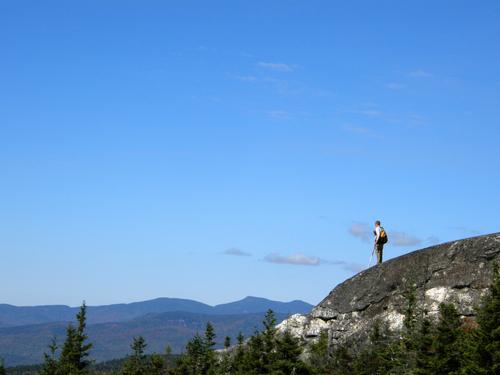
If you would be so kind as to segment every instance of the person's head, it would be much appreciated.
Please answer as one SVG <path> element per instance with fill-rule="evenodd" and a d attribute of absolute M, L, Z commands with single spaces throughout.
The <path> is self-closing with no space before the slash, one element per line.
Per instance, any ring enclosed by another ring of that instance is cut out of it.
<path fill-rule="evenodd" d="M 375 226 L 377 227 L 381 225 L 381 223 L 378 219 L 376 222 L 375 220 Z"/>

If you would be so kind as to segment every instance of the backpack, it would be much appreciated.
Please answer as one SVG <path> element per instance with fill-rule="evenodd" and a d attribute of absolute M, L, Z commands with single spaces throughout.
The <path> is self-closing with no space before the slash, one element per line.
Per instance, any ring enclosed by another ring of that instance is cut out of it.
<path fill-rule="evenodd" d="M 380 234 L 379 238 L 378 243 L 384 244 L 388 242 L 388 238 L 387 233 L 383 227 L 380 227 Z"/>

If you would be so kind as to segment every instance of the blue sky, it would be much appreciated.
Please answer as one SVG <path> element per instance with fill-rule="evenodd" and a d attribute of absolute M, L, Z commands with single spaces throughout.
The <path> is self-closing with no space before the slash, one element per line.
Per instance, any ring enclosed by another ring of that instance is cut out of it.
<path fill-rule="evenodd" d="M 333 1 L 269 0 L 264 1 L 118 0 L 34 1 L 10 0 L 0 2 L 0 255 L 0 304 L 78 304 L 83 300 L 92 305 L 143 300 L 162 296 L 191 298 L 215 305 L 253 295 L 282 300 L 300 299 L 317 304 L 334 286 L 367 265 L 371 250 L 369 231 L 374 220 L 381 219 L 391 238 L 384 255 L 389 259 L 430 244 L 499 231 L 500 101 L 500 4 L 496 1 Z"/>

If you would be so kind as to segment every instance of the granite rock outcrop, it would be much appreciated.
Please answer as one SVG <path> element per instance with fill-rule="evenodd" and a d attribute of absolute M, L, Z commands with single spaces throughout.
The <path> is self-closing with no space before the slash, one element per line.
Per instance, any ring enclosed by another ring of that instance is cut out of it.
<path fill-rule="evenodd" d="M 474 318 L 475 312 L 474 307 L 478 305 L 482 296 L 487 292 L 492 280 L 493 264 L 500 264 L 500 232 L 442 244 L 416 251 L 390 260 L 365 270 L 335 287 L 309 314 L 303 315 L 295 314 L 277 326 L 279 331 L 289 330 L 292 334 L 309 342 L 315 341 L 322 331 L 327 330 L 330 344 L 342 343 L 350 339 L 360 340 L 367 337 L 376 321 L 384 322 L 394 331 L 400 330 L 403 326 L 405 308 L 407 301 L 405 294 L 410 288 L 414 290 L 418 306 L 432 318 L 438 315 L 439 303 L 450 302 L 454 303 L 462 317 Z"/>

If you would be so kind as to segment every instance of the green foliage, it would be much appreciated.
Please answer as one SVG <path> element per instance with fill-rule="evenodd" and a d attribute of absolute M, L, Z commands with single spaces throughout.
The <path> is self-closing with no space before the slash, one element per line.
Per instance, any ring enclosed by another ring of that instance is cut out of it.
<path fill-rule="evenodd" d="M 390 332 L 388 328 L 379 321 L 375 322 L 373 330 L 370 335 L 369 344 L 359 354 L 355 359 L 353 365 L 353 369 L 356 374 L 386 374 L 396 358 L 394 351 L 398 349 L 397 346 L 391 347 Z"/>
<path fill-rule="evenodd" d="M 54 337 L 49 346 L 49 353 L 44 353 L 44 360 L 39 373 L 41 375 L 75 375 L 88 374 L 91 361 L 88 360 L 89 352 L 92 347 L 92 343 L 86 343 L 88 338 L 85 332 L 86 326 L 86 306 L 84 301 L 76 316 L 77 320 L 77 326 L 75 327 L 70 323 L 66 330 L 66 338 L 61 349 L 59 360 L 56 355 L 58 347 Z"/>
<path fill-rule="evenodd" d="M 226 336 L 224 340 L 224 348 L 227 349 L 231 346 L 231 338 L 232 337 Z"/>
<path fill-rule="evenodd" d="M 461 368 L 458 374 L 491 375 L 500 373 L 500 275 L 498 265 L 494 265 L 493 272 L 493 279 L 489 289 L 489 293 L 483 297 L 480 306 L 476 309 L 477 315 L 476 324 L 471 324 L 467 327 L 468 334 L 462 335 L 459 339 L 460 348 L 463 354 L 461 361 Z"/>
<path fill-rule="evenodd" d="M 460 334 L 460 330 L 461 324 L 459 315 L 454 305 L 441 303 L 439 307 L 440 313 L 440 318 L 436 328 L 436 333 L 433 344 L 434 352 L 434 359 L 431 361 L 432 367 L 434 373 L 443 373 L 447 374 L 456 372 L 460 369 L 461 361 L 460 362 L 461 355 L 457 340 Z"/>
<path fill-rule="evenodd" d="M 497 266 L 494 271 L 494 278 L 489 293 L 482 299 L 480 307 L 476 309 L 477 321 L 469 318 L 461 319 L 454 304 L 441 304 L 439 308 L 439 316 L 437 321 L 430 320 L 418 306 L 414 288 L 410 287 L 405 294 L 406 302 L 402 332 L 394 333 L 379 324 L 375 324 L 368 343 L 361 345 L 350 343 L 329 347 L 327 333 L 322 333 L 317 342 L 310 347 L 309 363 L 320 374 L 372 374 L 453 375 L 487 375 L 500 374 L 500 275 Z"/>
<path fill-rule="evenodd" d="M 265 314 L 261 331 L 255 329 L 254 334 L 247 339 L 240 333 L 237 338 L 235 346 L 231 347 L 231 337 L 224 337 L 224 351 L 215 352 L 216 336 L 213 324 L 208 323 L 203 335 L 197 334 L 187 343 L 185 352 L 176 362 L 168 346 L 164 355 L 153 354 L 148 357 L 145 353 L 146 343 L 142 337 L 135 338 L 132 346 L 132 353 L 124 362 L 120 371 L 113 374 L 132 375 L 146 374 L 157 375 L 312 375 L 384 374 L 393 375 L 491 375 L 500 373 L 500 272 L 495 267 L 494 278 L 489 292 L 482 300 L 480 306 L 476 309 L 477 319 L 467 318 L 461 319 L 455 306 L 451 304 L 440 304 L 438 319 L 431 319 L 418 307 L 415 287 L 409 287 L 405 295 L 406 300 L 402 332 L 391 332 L 388 327 L 379 322 L 375 324 L 367 343 L 351 342 L 332 345 L 327 331 L 322 331 L 315 343 L 309 346 L 307 363 L 302 360 L 303 344 L 288 332 L 277 332 L 275 314 L 270 310 Z M 85 325 L 85 303 L 78 314 L 78 327 L 68 326 L 66 338 L 58 360 L 56 356 L 58 348 L 54 339 L 44 357 L 44 363 L 39 373 L 43 375 L 110 374 L 109 370 L 97 371 L 96 365 L 91 369 L 87 354 L 92 344 L 86 344 Z M 0 362 L 0 375 L 5 371 Z"/>
<path fill-rule="evenodd" d="M 328 337 L 328 330 L 322 330 L 316 342 L 312 343 L 310 346 L 309 362 L 311 366 L 316 369 L 320 372 L 325 372 L 330 365 L 331 357 L 329 352 Z"/>
<path fill-rule="evenodd" d="M 147 345 L 143 337 L 139 335 L 139 337 L 134 338 L 131 347 L 132 351 L 132 355 L 127 359 L 123 367 L 122 374 L 125 375 L 140 375 L 145 373 L 148 369 L 148 364 L 146 359 L 145 350 Z"/>
<path fill-rule="evenodd" d="M 58 361 L 56 357 L 57 345 L 55 336 L 53 337 L 51 343 L 48 348 L 49 348 L 49 353 L 44 353 L 44 360 L 42 368 L 39 375 L 56 375 L 58 368 Z"/>
<path fill-rule="evenodd" d="M 145 374 L 152 375 L 160 375 L 168 373 L 168 365 L 171 360 L 171 351 L 170 346 L 166 348 L 164 356 L 158 354 L 146 355 L 145 353 L 147 345 L 145 339 L 141 336 L 139 336 L 134 338 L 133 342 L 131 346 L 132 352 L 130 356 L 128 356 L 123 365 L 120 374 L 123 375 L 141 375 Z"/>
<path fill-rule="evenodd" d="M 415 374 L 425 375 L 431 373 L 432 363 L 432 359 L 434 355 L 433 345 L 434 335 L 434 328 L 431 321 L 428 318 L 424 317 L 420 324 L 419 330 L 416 337 L 414 342 L 413 347 L 415 351 Z"/>
<path fill-rule="evenodd" d="M 215 339 L 216 337 L 214 329 L 210 321 L 206 326 L 205 332 L 203 337 L 197 334 L 187 343 L 185 355 L 178 361 L 177 373 L 188 375 L 201 375 L 216 374 L 215 370 L 217 366 L 216 356 L 214 351 L 214 347 L 216 344 Z"/>
<path fill-rule="evenodd" d="M 406 289 L 406 291 L 404 294 L 406 301 L 406 307 L 404 313 L 404 327 L 405 333 L 407 337 L 411 337 L 415 332 L 418 320 L 417 304 L 416 295 L 416 288 L 414 284 L 409 284 Z"/>
<path fill-rule="evenodd" d="M 155 375 L 159 375 L 164 374 L 166 363 L 165 359 L 161 356 L 157 354 L 152 354 L 149 358 L 149 363 L 148 374 Z"/>
<path fill-rule="evenodd" d="M 478 311 L 477 321 L 479 325 L 476 338 L 477 344 L 477 358 L 480 362 L 486 374 L 500 374 L 500 273 L 497 265 L 494 268 L 494 276 L 493 281 L 490 287 L 490 293 L 483 299 Z"/>
<path fill-rule="evenodd" d="M 300 356 L 303 350 L 298 339 L 294 337 L 286 330 L 282 335 L 277 338 L 275 350 L 276 353 L 275 360 L 270 367 L 270 373 L 275 374 L 281 374 L 285 375 L 290 374 L 295 374 L 299 375 L 302 374 L 306 375 L 311 373 L 310 369 L 305 363 L 300 360 Z"/>
<path fill-rule="evenodd" d="M 237 338 L 237 346 L 230 348 L 230 340 L 227 336 L 224 341 L 225 351 L 217 353 L 214 351 L 215 341 L 215 334 L 211 324 L 207 324 L 204 337 L 196 334 L 186 347 L 186 352 L 178 363 L 177 368 L 171 372 L 175 374 L 186 375 L 225 374 L 230 375 L 260 375 L 264 374 L 283 375 L 295 374 L 300 375 L 307 375 L 312 373 L 309 368 L 300 358 L 302 351 L 302 344 L 288 332 L 277 334 L 275 315 L 270 309 L 266 314 L 263 323 L 263 329 L 260 333 L 258 329 L 246 342 L 241 332 Z"/>
<path fill-rule="evenodd" d="M 76 316 L 78 324 L 76 328 L 71 324 L 67 327 L 66 335 L 66 339 L 62 347 L 61 356 L 59 360 L 57 374 L 71 375 L 82 374 L 87 374 L 89 366 L 91 362 L 87 358 L 89 355 L 89 351 L 92 347 L 92 343 L 85 343 L 87 336 L 85 332 L 86 324 L 86 306 L 84 302 Z"/>
<path fill-rule="evenodd" d="M 6 371 L 4 367 L 4 362 L 2 358 L 0 358 L 0 375 L 5 375 L 6 373 Z"/>

